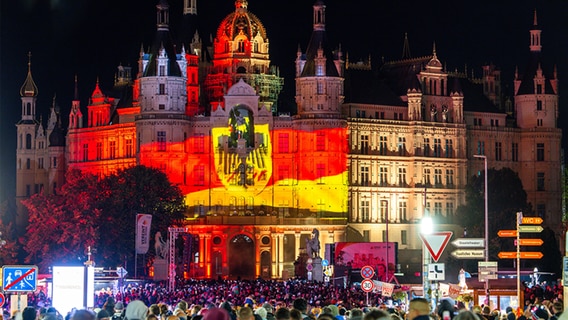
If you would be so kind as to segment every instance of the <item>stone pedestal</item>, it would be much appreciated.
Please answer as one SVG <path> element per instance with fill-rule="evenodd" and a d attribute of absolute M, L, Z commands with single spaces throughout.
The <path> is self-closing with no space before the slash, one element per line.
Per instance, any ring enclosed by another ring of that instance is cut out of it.
<path fill-rule="evenodd" d="M 154 281 L 161 281 L 168 280 L 168 261 L 165 259 L 155 259 L 154 264 L 153 262 L 154 274 Z"/>
<path fill-rule="evenodd" d="M 312 263 L 312 280 L 318 282 L 323 282 L 324 277 L 322 263 L 322 259 L 319 257 L 315 258 L 313 258 Z"/>

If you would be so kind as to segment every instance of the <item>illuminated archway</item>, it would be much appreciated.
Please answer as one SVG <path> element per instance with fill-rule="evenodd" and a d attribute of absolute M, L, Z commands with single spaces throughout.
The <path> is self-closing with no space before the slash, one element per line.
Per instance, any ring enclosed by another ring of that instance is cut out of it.
<path fill-rule="evenodd" d="M 263 251 L 261 254 L 260 260 L 261 268 L 261 277 L 264 278 L 270 278 L 271 276 L 271 255 L 269 251 Z"/>
<path fill-rule="evenodd" d="M 232 238 L 229 244 L 229 257 L 228 261 L 229 269 L 229 277 L 232 278 L 253 279 L 255 275 L 255 252 L 253 240 L 248 235 L 240 234 Z"/>

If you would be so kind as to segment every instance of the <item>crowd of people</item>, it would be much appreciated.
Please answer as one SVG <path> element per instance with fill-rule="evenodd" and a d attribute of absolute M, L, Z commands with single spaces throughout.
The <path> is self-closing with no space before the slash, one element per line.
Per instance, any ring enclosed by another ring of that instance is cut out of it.
<path fill-rule="evenodd" d="M 279 281 L 278 280 L 189 280 L 171 292 L 158 283 L 147 283 L 136 286 L 129 286 L 117 292 L 107 291 L 98 293 L 95 298 L 95 308 L 87 312 L 83 310 L 60 313 L 50 306 L 49 298 L 39 293 L 28 296 L 28 307 L 21 312 L 10 316 L 17 320 L 198 320 L 204 319 L 235 320 L 313 319 L 336 320 L 365 320 L 369 319 L 398 320 L 404 319 L 413 320 L 537 320 L 541 318 L 545 320 L 556 320 L 562 315 L 562 298 L 560 286 L 531 288 L 525 292 L 526 302 L 523 310 L 508 308 L 506 312 L 481 305 L 466 305 L 450 299 L 442 299 L 435 309 L 430 308 L 428 301 L 422 298 L 407 297 L 401 301 L 394 301 L 390 298 L 384 298 L 377 294 L 366 294 L 358 288 L 345 288 L 308 281 L 300 280 Z M 32 311 L 36 314 L 35 318 L 30 318 Z M 568 320 L 568 313 L 564 316 Z"/>

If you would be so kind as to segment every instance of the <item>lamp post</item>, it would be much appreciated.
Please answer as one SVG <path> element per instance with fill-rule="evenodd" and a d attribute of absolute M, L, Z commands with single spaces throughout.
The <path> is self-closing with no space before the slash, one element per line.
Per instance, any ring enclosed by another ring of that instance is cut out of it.
<path fill-rule="evenodd" d="M 430 289 L 430 283 L 428 279 L 428 265 L 430 262 L 430 257 L 427 251 L 426 246 L 423 242 L 422 246 L 423 266 L 422 274 L 423 290 L 423 296 L 428 302 L 431 307 L 431 298 L 428 292 Z M 420 226 L 421 230 L 421 234 L 425 235 L 433 233 L 433 222 L 430 216 L 424 210 L 424 215 L 421 221 Z"/>
<path fill-rule="evenodd" d="M 480 158 L 484 160 L 484 209 L 485 231 L 485 249 L 484 247 L 485 262 L 487 262 L 489 257 L 489 253 L 488 246 L 489 248 L 488 237 L 489 232 L 488 221 L 488 180 L 487 176 L 488 172 L 487 163 L 487 157 L 484 155 L 473 155 L 474 158 Z M 486 301 L 488 306 L 490 306 L 489 282 L 489 279 L 485 279 L 485 285 Z"/>

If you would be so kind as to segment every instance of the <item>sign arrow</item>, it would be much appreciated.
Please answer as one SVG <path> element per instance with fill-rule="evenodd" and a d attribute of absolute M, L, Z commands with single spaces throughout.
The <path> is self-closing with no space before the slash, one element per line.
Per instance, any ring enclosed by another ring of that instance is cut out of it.
<path fill-rule="evenodd" d="M 543 227 L 539 225 L 523 225 L 518 227 L 520 233 L 539 233 L 543 231 Z"/>
<path fill-rule="evenodd" d="M 520 258 L 523 259 L 541 259 L 544 255 L 540 252 L 520 252 Z M 514 259 L 518 256 L 516 252 L 499 252 L 498 257 L 501 259 Z"/>
<path fill-rule="evenodd" d="M 543 240 L 541 239 L 519 239 L 520 246 L 540 246 L 543 244 Z M 515 239 L 515 246 L 517 241 Z"/>
<path fill-rule="evenodd" d="M 501 237 L 516 237 L 517 235 L 517 231 L 515 230 L 499 230 L 498 232 L 498 236 Z"/>
<path fill-rule="evenodd" d="M 459 238 L 451 242 L 455 247 L 460 248 L 483 248 L 484 246 L 484 242 L 485 242 L 483 238 Z"/>
<path fill-rule="evenodd" d="M 485 258 L 484 249 L 479 249 L 475 250 L 469 249 L 471 250 L 465 250 L 459 249 L 452 252 L 451 253 L 452 256 L 459 259 L 481 259 Z"/>
<path fill-rule="evenodd" d="M 535 225 L 541 224 L 543 223 L 543 219 L 539 217 L 523 217 L 522 220 L 522 224 L 526 224 Z"/>

